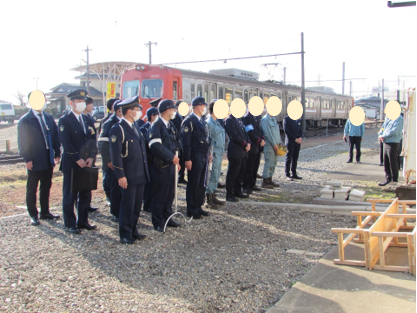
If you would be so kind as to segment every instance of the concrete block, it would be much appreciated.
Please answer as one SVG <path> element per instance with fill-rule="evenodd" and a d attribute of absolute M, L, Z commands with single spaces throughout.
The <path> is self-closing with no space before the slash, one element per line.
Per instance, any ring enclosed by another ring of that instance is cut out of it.
<path fill-rule="evenodd" d="M 285 251 L 288 253 L 290 253 L 300 255 L 304 255 L 306 251 L 305 250 L 289 249 Z"/>
<path fill-rule="evenodd" d="M 332 180 L 332 181 L 327 182 L 327 185 L 330 185 L 332 189 L 341 188 L 342 188 L 343 184 L 343 182 L 341 181 L 336 180 Z"/>

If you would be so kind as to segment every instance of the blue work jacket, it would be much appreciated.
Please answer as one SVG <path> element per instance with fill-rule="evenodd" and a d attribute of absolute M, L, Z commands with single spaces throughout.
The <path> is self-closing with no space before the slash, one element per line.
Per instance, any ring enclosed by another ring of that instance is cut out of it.
<path fill-rule="evenodd" d="M 364 137 L 365 129 L 365 125 L 364 123 L 360 124 L 362 125 L 356 126 L 351 123 L 350 119 L 349 118 L 346 122 L 344 132 L 344 134 L 345 138 L 347 136 L 354 137 L 352 136 L 359 137 Z"/>

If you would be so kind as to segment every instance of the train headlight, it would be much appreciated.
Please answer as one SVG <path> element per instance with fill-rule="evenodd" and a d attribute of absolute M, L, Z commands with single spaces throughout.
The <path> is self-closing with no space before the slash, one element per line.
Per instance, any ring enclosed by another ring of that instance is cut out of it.
<path fill-rule="evenodd" d="M 140 68 L 143 70 L 145 70 L 145 66 L 143 64 Z"/>
<path fill-rule="evenodd" d="M 142 66 L 138 65 L 136 66 L 136 70 L 140 71 L 141 67 Z"/>

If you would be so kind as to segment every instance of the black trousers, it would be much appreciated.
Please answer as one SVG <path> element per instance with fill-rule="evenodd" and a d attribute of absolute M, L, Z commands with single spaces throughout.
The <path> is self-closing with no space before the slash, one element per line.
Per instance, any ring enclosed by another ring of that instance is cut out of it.
<path fill-rule="evenodd" d="M 179 156 L 180 160 L 179 164 L 180 166 L 180 170 L 178 174 L 178 178 L 181 179 L 185 179 L 185 158 L 181 155 Z"/>
<path fill-rule="evenodd" d="M 176 165 L 172 164 L 162 169 L 162 172 L 159 172 L 155 166 L 151 167 L 151 177 L 155 177 L 155 185 L 158 188 L 154 188 L 154 192 L 152 196 L 152 204 L 151 208 L 152 212 L 152 223 L 154 227 L 163 226 L 165 222 L 172 213 L 172 206 L 175 195 L 175 166 Z"/>
<path fill-rule="evenodd" d="M 398 181 L 399 173 L 399 168 L 398 159 L 400 143 L 384 143 L 385 148 L 384 151 L 384 166 L 386 179 L 389 180 Z"/>
<path fill-rule="evenodd" d="M 384 162 L 384 143 L 382 142 L 380 142 L 380 164 L 383 164 Z"/>
<path fill-rule="evenodd" d="M 157 179 L 158 177 L 152 174 L 156 171 L 154 164 L 149 162 L 149 159 L 148 161 L 148 165 L 150 176 L 150 181 L 145 185 L 143 201 L 143 210 L 148 212 L 152 212 L 152 202 L 155 188 L 157 183 Z"/>
<path fill-rule="evenodd" d="M 245 173 L 246 158 L 229 158 L 229 162 L 227 174 L 226 179 L 226 197 L 232 197 L 236 194 L 241 193 L 241 183 L 244 179 Z"/>
<path fill-rule="evenodd" d="M 189 215 L 201 212 L 202 210 L 201 206 L 204 204 L 205 196 L 205 181 L 207 169 L 207 155 L 202 153 L 197 153 L 191 158 L 192 164 L 191 171 L 188 171 L 188 182 L 186 190 L 187 214 Z"/>
<path fill-rule="evenodd" d="M 119 216 L 120 207 L 121 199 L 121 188 L 119 185 L 118 180 L 113 170 L 111 170 L 111 179 L 110 200 L 110 213 L 116 217 L 118 218 Z"/>
<path fill-rule="evenodd" d="M 65 227 L 73 227 L 81 225 L 86 225 L 88 222 L 88 209 L 90 205 L 91 199 L 91 191 L 79 192 L 71 192 L 71 172 L 64 172 L 63 175 L 63 203 L 62 201 L 64 222 Z M 74 203 L 77 207 L 77 220 L 74 212 Z"/>
<path fill-rule="evenodd" d="M 119 232 L 120 238 L 127 238 L 132 239 L 132 235 L 138 235 L 137 225 L 140 214 L 145 184 L 129 184 L 129 180 L 127 189 L 121 189 L 121 193 L 122 197 L 121 202 L 119 216 Z"/>
<path fill-rule="evenodd" d="M 261 153 L 260 151 L 256 153 L 251 154 L 250 152 L 246 162 L 245 179 L 244 177 L 243 187 L 248 188 L 253 188 L 256 184 L 256 176 L 260 163 L 260 159 Z"/>
<path fill-rule="evenodd" d="M 288 153 L 287 151 L 285 162 L 285 171 L 286 175 L 289 175 L 291 169 L 292 174 L 296 176 L 296 173 L 297 163 L 301 146 L 300 144 L 288 144 L 287 149 Z"/>
<path fill-rule="evenodd" d="M 50 190 L 52 183 L 53 167 L 51 166 L 48 170 L 36 171 L 28 171 L 28 176 L 26 190 L 26 200 L 28 212 L 31 217 L 38 216 L 38 212 L 36 204 L 36 195 L 39 182 L 40 182 L 39 194 L 39 198 L 41 210 L 40 214 L 45 215 L 49 213 L 49 198 Z"/>
<path fill-rule="evenodd" d="M 354 146 L 356 149 L 356 161 L 358 162 L 360 161 L 361 151 L 360 149 L 361 141 L 362 138 L 358 136 L 349 136 L 349 161 L 352 161 L 353 159 L 353 152 Z"/>

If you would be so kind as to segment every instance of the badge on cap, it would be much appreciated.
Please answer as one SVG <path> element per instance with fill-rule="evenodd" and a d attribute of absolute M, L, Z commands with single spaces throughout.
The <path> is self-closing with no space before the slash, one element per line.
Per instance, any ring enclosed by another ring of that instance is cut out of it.
<path fill-rule="evenodd" d="M 63 132 L 64 130 L 64 125 L 61 125 L 60 127 L 60 131 Z"/>
<path fill-rule="evenodd" d="M 85 92 L 83 91 L 81 91 L 80 94 L 81 96 L 85 96 Z"/>
<path fill-rule="evenodd" d="M 186 128 L 185 126 L 184 131 L 186 134 L 189 130 L 189 128 L 187 127 Z"/>
<path fill-rule="evenodd" d="M 115 143 L 117 139 L 118 138 L 114 135 L 110 137 L 112 138 L 111 139 L 112 143 Z"/>

